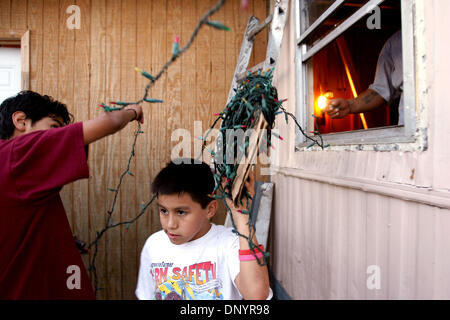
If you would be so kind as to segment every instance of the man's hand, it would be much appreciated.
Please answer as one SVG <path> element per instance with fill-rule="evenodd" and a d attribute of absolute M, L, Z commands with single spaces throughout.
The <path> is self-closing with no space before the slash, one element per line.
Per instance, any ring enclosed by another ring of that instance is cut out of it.
<path fill-rule="evenodd" d="M 360 94 L 357 98 L 353 99 L 347 100 L 341 98 L 335 99 L 328 101 L 328 105 L 325 110 L 329 116 L 333 119 L 340 119 L 345 117 L 349 114 L 356 114 L 368 112 L 373 110 L 386 104 L 386 101 L 376 92 L 370 89 Z"/>
<path fill-rule="evenodd" d="M 327 107 L 325 109 L 326 113 L 333 119 L 341 119 L 345 117 L 349 114 L 351 113 L 351 106 L 349 101 L 345 99 L 339 98 L 331 100 L 330 101 L 329 99 Z"/>

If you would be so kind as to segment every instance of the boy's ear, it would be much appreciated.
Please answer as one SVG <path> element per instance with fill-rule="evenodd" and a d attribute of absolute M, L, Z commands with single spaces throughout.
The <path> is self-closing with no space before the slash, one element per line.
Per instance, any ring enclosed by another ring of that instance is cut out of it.
<path fill-rule="evenodd" d="M 207 207 L 207 218 L 210 219 L 215 215 L 218 209 L 218 204 L 217 200 L 214 200 L 210 202 Z"/>
<path fill-rule="evenodd" d="M 25 132 L 26 128 L 26 121 L 27 117 L 25 113 L 21 111 L 17 111 L 12 114 L 12 120 L 16 130 L 17 130 L 20 132 Z"/>

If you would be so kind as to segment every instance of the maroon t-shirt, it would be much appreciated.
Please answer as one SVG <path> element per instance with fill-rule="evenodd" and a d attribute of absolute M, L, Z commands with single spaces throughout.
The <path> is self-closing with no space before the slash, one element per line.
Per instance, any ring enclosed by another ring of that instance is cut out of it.
<path fill-rule="evenodd" d="M 76 245 L 59 193 L 64 185 L 82 178 L 88 178 L 89 174 L 83 136 L 82 122 L 59 128 L 34 132 L 8 140 L 0 140 L 0 299 L 96 299 L 91 283 Z"/>

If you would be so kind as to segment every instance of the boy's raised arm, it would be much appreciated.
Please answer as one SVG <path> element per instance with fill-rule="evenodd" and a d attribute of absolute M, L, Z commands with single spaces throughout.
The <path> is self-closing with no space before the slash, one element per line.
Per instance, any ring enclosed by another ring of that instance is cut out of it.
<path fill-rule="evenodd" d="M 270 291 L 269 279 L 267 265 L 260 266 L 256 259 L 254 260 L 240 262 L 240 272 L 236 278 L 235 282 L 243 298 L 247 300 L 264 300 L 268 298 Z M 239 233 L 248 237 L 249 235 L 249 215 L 243 214 L 238 212 L 239 209 L 245 210 L 245 206 L 240 208 L 236 208 L 230 199 L 226 199 L 228 206 L 231 210 L 236 228 Z M 250 172 L 249 179 L 245 184 L 247 191 L 254 197 L 254 176 L 253 172 Z M 248 240 L 242 237 L 239 237 L 240 250 L 246 250 L 250 249 Z M 252 243 L 258 244 L 254 231 L 253 233 Z"/>
<path fill-rule="evenodd" d="M 117 132 L 124 128 L 130 121 L 136 120 L 143 123 L 143 116 L 142 107 L 139 105 L 130 105 L 121 110 L 110 112 L 106 112 L 96 118 L 89 120 L 83 122 L 83 126 L 84 144 L 87 145 L 91 143 L 104 137 Z"/>

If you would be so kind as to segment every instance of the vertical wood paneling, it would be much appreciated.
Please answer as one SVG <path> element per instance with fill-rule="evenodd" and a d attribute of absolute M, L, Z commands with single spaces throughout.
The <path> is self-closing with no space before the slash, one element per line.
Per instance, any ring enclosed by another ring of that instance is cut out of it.
<path fill-rule="evenodd" d="M 43 2 L 44 6 L 44 10 L 43 34 L 45 34 L 43 44 L 45 52 L 45 59 L 43 55 L 42 62 L 43 66 L 42 70 L 44 81 L 43 80 L 42 94 L 46 94 L 53 97 L 58 97 L 58 84 L 59 64 L 58 60 L 59 52 L 59 43 L 58 45 L 59 37 L 59 0 L 47 0 Z M 31 48 L 32 56 L 34 48 Z"/>
<path fill-rule="evenodd" d="M 166 86 L 167 90 L 166 99 L 166 103 L 170 106 L 167 119 L 167 132 L 170 133 L 179 128 L 179 124 L 181 123 L 183 110 L 181 91 L 182 91 L 182 67 L 181 63 L 175 63 L 167 72 L 167 81 Z M 174 40 L 176 36 L 180 37 L 182 28 L 182 20 L 178 18 L 182 15 L 182 8 L 179 4 L 179 0 L 169 0 L 167 3 L 167 28 L 166 30 L 168 46 Z M 166 135 L 167 141 L 170 139 L 170 135 Z M 187 39 L 183 39 L 183 43 L 179 44 L 182 46 Z"/>
<path fill-rule="evenodd" d="M 212 55 L 211 44 L 212 28 L 208 27 L 200 31 L 196 40 L 196 84 L 195 88 L 196 94 L 195 107 L 192 111 L 193 115 L 192 123 L 190 125 L 193 127 L 195 121 L 199 119 L 204 119 L 205 125 L 210 122 L 211 116 L 213 108 L 211 106 L 211 96 L 212 62 L 211 53 Z M 197 1 L 196 6 L 196 11 L 197 20 L 217 2 L 213 0 L 205 0 L 203 1 Z M 215 73 L 215 77 L 219 77 L 219 73 Z M 216 36 L 215 31 L 214 34 Z"/>
<path fill-rule="evenodd" d="M 0 1 L 0 30 L 5 31 L 10 31 L 11 23 L 11 1 L 9 0 L 2 0 L 4 1 Z"/>
<path fill-rule="evenodd" d="M 107 0 L 106 5 L 106 32 L 107 36 L 106 43 L 106 96 L 107 102 L 120 99 L 121 87 L 121 31 L 124 24 L 129 22 L 122 21 L 121 14 L 123 13 L 121 0 Z M 105 236 L 106 244 L 106 266 L 107 280 L 105 284 L 108 288 L 107 295 L 107 299 L 120 299 L 122 291 L 121 272 L 121 265 L 117 262 L 121 261 L 121 234 L 120 229 L 116 228 L 108 231 Z M 106 191 L 108 187 L 115 188 L 119 182 L 119 176 L 124 168 L 120 167 L 122 154 L 126 154 L 129 150 L 126 145 L 121 143 L 123 134 L 115 134 L 106 138 L 106 149 L 107 159 L 105 172 L 107 179 L 104 191 L 109 196 L 107 197 L 108 203 L 107 207 L 109 211 L 113 202 L 114 193 Z M 120 209 L 121 205 L 119 201 L 116 205 L 117 208 L 113 215 L 113 223 L 119 221 L 121 214 Z"/>
<path fill-rule="evenodd" d="M 76 122 L 85 119 L 89 119 L 91 106 L 90 105 L 90 72 L 89 68 L 90 48 L 90 36 L 91 26 L 90 28 L 91 13 L 90 0 L 77 0 L 77 4 L 83 14 L 81 21 L 81 29 L 77 30 L 71 30 L 74 34 L 74 44 L 73 53 L 74 57 L 73 66 L 72 86 L 73 90 L 73 113 Z M 72 197 L 73 201 L 72 222 L 72 228 L 74 233 L 82 240 L 87 242 L 91 240 L 89 231 L 91 226 L 89 219 L 90 215 L 89 186 L 89 180 L 85 180 L 76 181 L 73 185 L 73 192 Z"/>
<path fill-rule="evenodd" d="M 151 96 L 165 101 L 162 105 L 150 105 L 151 112 L 150 115 L 156 121 L 152 121 L 153 125 L 151 129 L 151 137 L 155 137 L 150 142 L 152 146 L 153 171 L 157 171 L 159 168 L 158 162 L 168 160 L 166 156 L 168 147 L 168 143 L 158 143 L 155 141 L 169 141 L 165 138 L 168 134 L 165 129 L 167 122 L 168 109 L 172 106 L 166 102 L 166 88 L 167 74 L 164 74 L 156 84 L 152 88 L 150 92 Z M 152 40 L 152 68 L 155 73 L 159 71 L 169 58 L 171 53 L 172 41 L 175 39 L 168 39 L 166 30 L 167 18 L 167 1 L 160 0 L 152 1 Z"/>
<path fill-rule="evenodd" d="M 11 30 L 16 34 L 22 34 L 26 31 L 27 25 L 27 0 L 11 0 Z"/>
<path fill-rule="evenodd" d="M 196 76 L 197 70 L 191 66 L 196 66 L 197 58 L 196 54 L 197 48 L 197 44 L 195 41 L 190 49 L 185 53 L 181 59 L 182 86 L 181 91 L 181 97 L 183 104 L 182 108 L 187 111 L 181 114 L 181 116 L 184 126 L 187 129 L 192 133 L 194 132 L 194 123 L 195 117 L 193 111 L 196 107 L 196 97 L 197 93 L 196 88 Z M 183 13 L 181 21 L 182 19 L 181 41 L 185 44 L 189 39 L 193 30 L 197 23 L 197 12 L 196 7 L 198 1 L 192 0 L 182 0 Z M 192 154 L 192 156 L 198 156 L 198 154 Z M 204 127 L 206 126 L 206 123 L 202 123 Z M 193 145 L 197 142 L 193 140 Z M 206 130 L 205 128 L 201 130 Z"/>
<path fill-rule="evenodd" d="M 243 38 L 239 38 L 240 34 L 237 33 L 238 27 L 237 27 L 235 10 L 234 5 L 234 1 L 227 1 L 224 6 L 225 17 L 225 21 L 226 25 L 230 27 L 233 33 L 229 32 L 225 33 L 225 40 L 227 45 L 225 49 L 226 69 L 225 75 L 225 79 L 227 84 L 227 92 L 229 91 L 233 78 L 237 62 L 237 58 L 239 54 L 240 50 L 240 45 L 236 47 L 236 43 L 241 43 L 243 40 Z"/>
<path fill-rule="evenodd" d="M 137 198 L 137 203 L 133 206 L 139 208 L 143 203 L 149 201 L 151 197 L 150 178 L 153 174 L 152 167 L 151 146 L 154 139 L 147 133 L 151 132 L 153 108 L 153 105 L 143 104 L 145 120 L 141 130 L 145 132 L 139 138 L 139 149 L 136 153 L 136 159 L 135 178 L 138 185 L 136 192 Z M 150 18 L 152 15 L 152 2 L 145 0 L 139 0 L 137 3 L 137 57 L 136 65 L 141 68 L 151 72 L 152 66 L 152 39 L 150 35 L 152 35 L 152 24 Z M 137 267 L 140 262 L 140 253 L 146 240 L 151 233 L 153 224 L 151 219 L 153 215 L 150 208 L 145 215 L 138 220 L 135 226 L 130 226 L 130 231 L 135 228 L 137 233 L 137 239 L 136 248 L 138 253 L 134 259 Z M 144 77 L 138 75 L 136 85 L 136 94 L 139 98 L 142 93 L 143 89 L 149 81 Z"/>
<path fill-rule="evenodd" d="M 267 42 L 267 34 L 268 36 L 267 28 L 266 28 L 258 34 L 254 44 L 253 53 L 253 62 L 255 65 L 265 60 L 266 56 Z M 251 12 L 254 12 L 254 15 L 259 18 L 260 22 L 264 21 L 266 14 L 266 0 L 253 0 L 253 7 Z"/>
<path fill-rule="evenodd" d="M 203 126 L 205 127 L 214 121 L 213 113 L 218 113 L 224 109 L 228 91 L 231 84 L 226 82 L 226 51 L 226 31 L 222 32 L 214 32 L 214 35 L 211 40 L 211 48 L 214 48 L 214 52 L 211 52 L 211 81 L 210 85 L 211 91 L 211 110 L 204 121 L 208 121 Z M 213 20 L 225 22 L 225 10 L 219 10 L 212 18 Z M 210 1 L 210 3 L 214 5 L 215 1 Z"/>
<path fill-rule="evenodd" d="M 96 117 L 103 112 L 97 104 L 116 100 L 136 100 L 142 97 L 147 80 L 134 71 L 135 65 L 155 74 L 171 56 L 174 35 L 180 35 L 181 46 L 185 45 L 199 20 L 218 1 L 182 0 L 94 0 L 0 0 L 0 32 L 19 37 L 29 28 L 31 37 L 30 84 L 32 90 L 49 95 L 66 104 L 77 122 Z M 170 142 L 172 131 L 178 128 L 187 129 L 194 138 L 194 121 L 202 121 L 203 133 L 212 123 L 214 114 L 224 107 L 248 17 L 252 13 L 262 20 L 267 14 L 265 0 L 253 0 L 248 12 L 241 12 L 240 0 L 229 0 L 221 11 L 217 12 L 213 18 L 231 27 L 231 33 L 204 27 L 190 50 L 169 69 L 149 92 L 149 96 L 165 100 L 163 104 L 144 104 L 145 123 L 142 128 L 145 134 L 139 136 L 136 153 L 131 169 L 134 177 L 126 175 L 113 217 L 114 222 L 135 217 L 143 203 L 152 199 L 150 184 L 156 174 L 170 159 L 171 148 L 179 142 Z M 114 188 L 127 163 L 131 148 L 131 142 L 137 125 L 133 123 L 121 132 L 96 142 L 89 146 L 90 179 L 76 182 L 63 188 L 62 197 L 74 234 L 89 243 L 104 226 L 114 196 L 107 188 Z M 159 218 L 154 204 L 136 224 L 132 224 L 127 232 L 124 227 L 109 230 L 99 242 L 96 266 L 100 289 L 98 299 L 133 299 L 141 249 L 149 235 L 160 229 Z M 67 6 L 77 4 L 81 12 L 81 29 L 68 30 L 66 23 L 70 15 L 66 13 Z M 255 46 L 255 57 L 251 60 L 262 60 L 265 54 L 264 36 L 259 39 L 262 43 Z M 87 265 L 94 252 L 92 247 L 90 255 L 82 257 Z"/>
<path fill-rule="evenodd" d="M 136 54 L 137 8 L 136 0 L 122 0 L 122 4 L 121 8 L 123 24 L 121 30 L 121 72 L 120 99 L 123 101 L 133 101 L 137 100 L 136 93 L 136 79 L 137 75 L 133 68 L 136 66 Z M 121 278 L 122 286 L 120 299 L 134 299 L 134 289 L 136 288 L 137 268 L 135 257 L 138 253 L 136 243 L 136 229 L 133 228 L 127 231 L 125 226 L 120 227 L 121 233 L 121 261 L 128 261 L 121 266 Z M 136 182 L 134 176 L 126 175 L 124 180 L 123 191 L 120 195 L 120 221 L 127 221 L 132 219 L 135 215 L 137 209 L 136 202 Z M 120 132 L 122 148 L 120 163 L 121 171 L 125 170 L 129 157 L 134 134 L 137 128 L 137 124 L 133 123 Z M 133 174 L 136 166 L 136 158 L 133 157 L 130 170 Z"/>
<path fill-rule="evenodd" d="M 77 4 L 82 12 L 81 29 L 70 30 L 74 33 L 74 57 L 73 66 L 74 72 L 72 77 L 73 97 L 73 114 L 76 121 L 90 118 L 90 72 L 89 68 L 90 50 L 90 33 L 91 29 L 90 25 L 91 13 L 90 0 L 77 0 Z M 72 213 L 72 231 L 78 238 L 89 244 L 93 238 L 91 238 L 90 204 L 89 195 L 89 180 L 84 179 L 74 182 L 73 186 L 72 195 L 73 208 Z M 82 255 L 85 265 L 89 265 L 90 255 Z M 69 16 L 66 13 L 65 20 Z M 66 8 L 62 8 L 64 13 Z"/>
<path fill-rule="evenodd" d="M 32 50 L 32 54 L 30 56 L 30 88 L 38 92 L 42 92 L 43 80 L 42 64 L 43 56 L 43 0 L 29 0 L 27 12 L 28 12 L 28 27 L 31 31 L 30 36 L 30 49 Z M 0 23 L 0 29 L 1 27 L 1 21 Z M 0 4 L 2 3 L 0 0 Z"/>
<path fill-rule="evenodd" d="M 90 22 L 91 26 L 90 35 L 90 49 L 89 66 L 90 76 L 89 99 L 89 118 L 91 119 L 99 115 L 102 111 L 97 105 L 102 102 L 106 102 L 106 43 L 107 39 L 106 28 L 106 0 L 96 0 L 91 2 L 91 9 Z M 91 242 L 95 238 L 96 232 L 102 229 L 105 223 L 105 219 L 108 204 L 105 195 L 107 186 L 106 181 L 106 164 L 109 159 L 106 153 L 106 139 L 102 139 L 94 143 L 89 146 L 89 160 L 90 176 L 89 183 L 90 225 Z M 106 299 L 108 290 L 106 279 L 106 234 L 105 237 L 98 245 L 98 252 L 96 258 L 96 270 L 99 286 L 106 289 L 98 291 L 97 296 L 100 299 Z M 90 257 L 91 260 L 95 248 L 93 248 Z M 91 280 L 93 277 L 93 273 L 91 273 Z"/>
<path fill-rule="evenodd" d="M 166 88 L 167 74 L 164 74 L 156 84 L 150 89 L 150 96 L 159 99 L 164 100 L 164 104 L 153 104 L 147 107 L 150 109 L 149 118 L 151 121 L 149 146 L 151 146 L 151 170 L 152 176 L 148 178 L 151 180 L 170 159 L 169 150 L 169 140 L 166 139 L 172 134 L 166 131 L 168 109 L 172 106 L 167 102 L 166 95 Z M 167 20 L 167 1 L 159 0 L 155 1 L 151 1 L 152 6 L 151 17 L 152 27 L 151 40 L 151 72 L 157 73 L 169 59 L 172 51 L 172 44 L 174 39 L 168 39 L 166 30 Z M 149 231 L 150 234 L 159 223 L 159 217 L 156 204 L 152 206 L 151 222 L 153 227 Z"/>
<path fill-rule="evenodd" d="M 73 79 L 74 75 L 74 31 L 67 28 L 66 25 L 66 8 L 72 4 L 72 2 L 68 0 L 59 0 L 58 22 L 57 27 L 59 28 L 58 37 L 56 40 L 59 47 L 57 59 L 58 69 L 58 80 L 57 84 L 58 92 L 57 96 L 60 101 L 68 106 L 74 106 L 74 83 Z M 65 209 L 69 212 L 68 217 L 73 226 L 73 183 L 64 187 L 64 191 L 61 195 Z M 78 120 L 75 108 L 71 107 L 71 113 L 75 116 L 75 120 Z M 73 231 L 75 234 L 76 230 Z"/>

